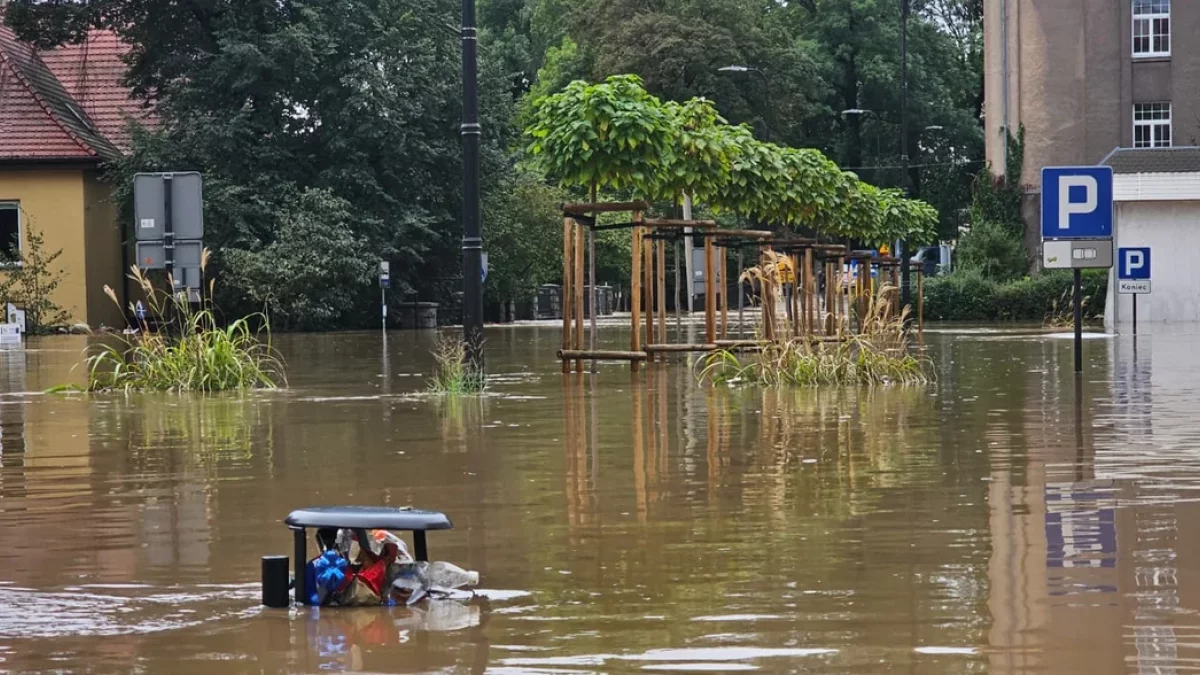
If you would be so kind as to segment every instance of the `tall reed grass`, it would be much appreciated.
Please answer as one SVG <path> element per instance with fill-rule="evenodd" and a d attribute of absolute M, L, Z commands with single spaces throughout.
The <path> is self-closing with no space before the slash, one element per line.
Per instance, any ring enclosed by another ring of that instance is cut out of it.
<path fill-rule="evenodd" d="M 430 393 L 447 396 L 467 396 L 481 394 L 486 388 L 486 380 L 481 370 L 468 361 L 466 342 L 460 338 L 443 337 L 438 339 L 433 355 L 436 363 L 434 376 L 429 383 Z"/>
<path fill-rule="evenodd" d="M 908 309 L 894 312 L 895 287 L 885 286 L 870 297 L 860 322 L 860 332 L 831 343 L 805 335 L 783 340 L 759 339 L 754 353 L 743 357 L 731 350 L 715 350 L 697 361 L 698 378 L 703 382 L 727 384 L 750 384 L 762 386 L 879 385 L 915 385 L 930 382 L 932 370 L 927 360 L 912 353 L 906 328 Z"/>
<path fill-rule="evenodd" d="M 93 347 L 87 359 L 89 391 L 136 391 L 211 392 L 260 388 L 276 388 L 287 383 L 283 361 L 271 344 L 269 322 L 265 315 L 257 314 L 237 319 L 223 326 L 218 322 L 210 299 L 195 305 L 183 294 L 174 294 L 156 287 L 136 266 L 130 275 L 145 296 L 149 316 L 165 318 L 158 326 L 140 318 L 135 331 L 119 337 L 119 345 L 104 344 Z M 111 288 L 105 286 L 105 292 L 115 303 L 120 304 Z M 210 282 L 208 298 L 212 297 L 213 288 Z M 208 263 L 207 249 L 202 263 Z"/>

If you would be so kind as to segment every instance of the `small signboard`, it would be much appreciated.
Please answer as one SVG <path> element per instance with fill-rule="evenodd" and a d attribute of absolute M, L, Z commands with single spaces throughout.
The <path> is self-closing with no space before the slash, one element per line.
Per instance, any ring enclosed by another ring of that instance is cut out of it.
<path fill-rule="evenodd" d="M 25 311 L 20 309 L 12 303 L 8 303 L 6 309 L 5 318 L 5 322 L 9 324 L 13 324 L 17 326 L 20 333 L 24 334 L 27 330 L 27 323 Z"/>
<path fill-rule="evenodd" d="M 390 263 L 387 261 L 380 261 L 379 278 L 379 283 L 380 287 L 385 289 L 390 288 Z"/>
<path fill-rule="evenodd" d="M 1071 239 L 1067 240 L 1043 240 L 1043 268 L 1048 269 L 1086 269 L 1091 268 L 1108 269 L 1113 266 L 1113 248 L 1112 241 L 1107 239 Z"/>
<path fill-rule="evenodd" d="M 1042 169 L 1042 205 L 1041 222 L 1043 239 L 1110 239 L 1113 235 L 1113 203 L 1114 185 L 1112 168 L 1103 166 L 1083 166 L 1079 167 L 1047 167 Z"/>
<path fill-rule="evenodd" d="M 0 348 L 5 347 L 21 346 L 22 342 L 22 328 L 18 324 L 12 323 L 0 323 Z"/>
<path fill-rule="evenodd" d="M 1119 250 L 1118 263 L 1118 282 L 1117 287 L 1119 293 L 1138 295 L 1151 293 L 1151 249 L 1147 247 L 1124 247 Z"/>
<path fill-rule="evenodd" d="M 201 174 L 194 172 L 175 172 L 171 173 L 140 173 L 135 176 L 134 189 L 135 232 L 137 241 L 157 241 L 165 238 L 167 190 L 170 185 L 171 225 L 173 238 L 177 240 L 202 239 L 204 232 L 202 183 Z"/>

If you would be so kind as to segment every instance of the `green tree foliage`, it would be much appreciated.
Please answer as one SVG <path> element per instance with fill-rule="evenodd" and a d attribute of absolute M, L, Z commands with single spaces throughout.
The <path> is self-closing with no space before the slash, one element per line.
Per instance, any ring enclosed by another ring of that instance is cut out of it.
<path fill-rule="evenodd" d="M 988 221 L 974 223 L 970 231 L 962 238 L 956 251 L 957 267 L 962 270 L 973 270 L 992 280 L 1007 281 L 1022 277 L 1029 272 L 1030 260 L 1021 240 L 1013 235 L 1009 228 L 1004 225 Z"/>
<path fill-rule="evenodd" d="M 87 0 L 59 3 L 15 0 L 4 18 L 22 37 L 46 44 L 77 38 L 88 27 L 111 28 L 132 44 L 128 82 L 156 103 L 160 126 L 136 135 L 132 152 L 114 168 L 119 200 L 128 214 L 131 176 L 137 171 L 200 169 L 205 175 L 207 242 L 216 252 L 215 266 L 233 272 L 228 253 L 302 255 L 292 243 L 303 206 L 318 209 L 306 216 L 309 225 L 333 211 L 349 213 L 329 235 L 371 253 L 368 263 L 391 260 L 399 292 L 419 291 L 427 281 L 456 257 L 461 203 L 461 149 L 456 122 L 460 115 L 460 64 L 456 34 L 445 28 L 458 22 L 458 5 L 448 0 L 320 0 L 282 3 L 271 0 L 192 4 L 184 10 L 170 3 L 135 0 Z M 364 324 L 374 318 L 376 299 L 339 260 L 326 269 L 307 269 L 311 256 L 275 261 L 299 286 L 269 288 L 272 297 L 310 297 L 306 277 L 325 279 L 330 272 L 345 283 L 336 302 L 310 299 L 315 316 L 294 323 L 310 327 Z M 481 65 L 485 190 L 493 190 L 509 168 L 507 153 L 515 111 L 504 72 L 486 49 Z M 266 290 L 251 270 L 225 283 L 225 312 L 254 311 Z M 241 263 L 253 256 L 233 255 Z"/>
<path fill-rule="evenodd" d="M 560 280 L 562 273 L 562 219 L 559 206 L 565 199 L 565 194 L 529 173 L 521 172 L 510 177 L 496 190 L 489 194 L 484 206 L 488 216 L 489 238 L 504 245 L 492 247 L 489 254 L 489 271 L 484 290 L 489 299 L 498 302 L 527 299 L 543 284 Z"/>
<path fill-rule="evenodd" d="M 70 315 L 55 303 L 52 296 L 67 273 L 58 261 L 62 254 L 63 250 L 46 251 L 43 231 L 28 221 L 24 227 L 25 241 L 18 264 L 7 266 L 0 270 L 0 304 L 11 302 L 21 307 L 26 313 L 27 330 L 33 334 L 48 332 L 52 328 L 64 326 L 70 322 Z"/>

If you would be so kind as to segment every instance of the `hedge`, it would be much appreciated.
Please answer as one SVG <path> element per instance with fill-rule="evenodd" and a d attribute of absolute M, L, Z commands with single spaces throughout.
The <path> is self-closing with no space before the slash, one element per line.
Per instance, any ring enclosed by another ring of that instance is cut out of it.
<path fill-rule="evenodd" d="M 975 271 L 967 270 L 927 280 L 924 287 L 924 316 L 928 320 L 967 321 L 1021 321 L 1044 322 L 1054 311 L 1067 312 L 1071 301 L 1072 275 L 1070 271 L 1058 270 L 1009 282 L 1000 283 L 986 278 Z M 1086 270 L 1083 276 L 1084 313 L 1088 317 L 1097 317 L 1103 314 L 1107 291 L 1108 270 Z"/>

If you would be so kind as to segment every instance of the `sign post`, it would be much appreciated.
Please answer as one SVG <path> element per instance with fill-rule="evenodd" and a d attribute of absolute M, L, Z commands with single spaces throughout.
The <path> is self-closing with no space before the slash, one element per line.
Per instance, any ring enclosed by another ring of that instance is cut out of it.
<path fill-rule="evenodd" d="M 379 272 L 379 283 L 381 290 L 381 307 L 382 327 L 386 335 L 387 319 L 387 303 L 386 292 L 390 285 L 390 262 L 381 260 Z"/>
<path fill-rule="evenodd" d="M 1045 269 L 1072 269 L 1074 273 L 1073 303 L 1074 307 L 1074 371 L 1082 373 L 1082 269 L 1110 269 L 1113 264 L 1113 175 L 1111 167 L 1084 166 L 1080 167 L 1047 167 L 1042 170 L 1042 210 L 1041 214 L 1043 265 Z"/>
<path fill-rule="evenodd" d="M 1133 334 L 1137 336 L 1138 296 L 1151 293 L 1151 251 L 1150 247 L 1130 248 L 1119 248 L 1118 281 L 1118 293 L 1132 295 L 1132 316 Z"/>
<path fill-rule="evenodd" d="M 203 183 L 201 175 L 195 172 L 168 172 L 164 173 L 139 173 L 134 176 L 134 209 L 137 264 L 143 270 L 163 269 L 171 280 L 172 294 L 187 292 L 189 299 L 199 300 L 202 280 L 204 220 L 203 215 Z"/>

